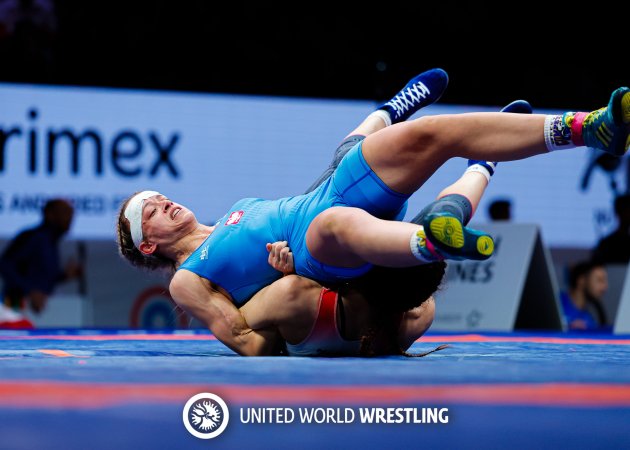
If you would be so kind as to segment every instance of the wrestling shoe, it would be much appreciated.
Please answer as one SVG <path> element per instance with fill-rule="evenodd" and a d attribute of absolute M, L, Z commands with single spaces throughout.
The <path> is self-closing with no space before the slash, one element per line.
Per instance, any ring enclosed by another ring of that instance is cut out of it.
<path fill-rule="evenodd" d="M 406 86 L 395 96 L 391 100 L 376 108 L 387 111 L 391 117 L 392 123 L 398 123 L 406 120 L 417 111 L 437 101 L 443 94 L 448 84 L 448 75 L 444 70 L 436 68 L 422 73 L 418 75 L 408 82 Z"/>
<path fill-rule="evenodd" d="M 464 226 L 458 218 L 449 213 L 444 212 L 442 213 L 433 213 L 426 216 L 423 221 L 423 225 L 428 248 L 434 247 L 434 253 L 441 255 L 444 259 L 451 260 L 484 260 L 489 258 L 493 254 L 494 248 L 494 240 L 489 234 Z"/>
<path fill-rule="evenodd" d="M 565 124 L 571 127 L 571 135 L 573 143 L 577 145 L 583 145 L 593 148 L 599 149 L 616 156 L 622 156 L 630 146 L 630 89 L 622 86 L 612 93 L 608 106 L 589 113 L 565 113 L 563 117 Z"/>

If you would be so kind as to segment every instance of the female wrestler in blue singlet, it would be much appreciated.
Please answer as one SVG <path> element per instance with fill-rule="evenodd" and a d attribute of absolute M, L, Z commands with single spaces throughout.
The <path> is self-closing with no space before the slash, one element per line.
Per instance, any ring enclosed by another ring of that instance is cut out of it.
<path fill-rule="evenodd" d="M 477 160 L 501 161 L 519 159 L 553 150 L 586 144 L 619 155 L 625 151 L 630 120 L 630 89 L 624 88 L 614 91 L 608 108 L 590 114 L 573 113 L 557 116 L 480 113 L 426 117 L 384 128 L 371 134 L 366 129 L 387 118 L 373 114 L 351 134 L 370 134 L 348 153 L 333 176 L 319 188 L 308 195 L 275 201 L 247 200 L 237 203 L 220 224 L 210 227 L 199 224 L 191 211 L 155 192 L 143 192 L 132 197 L 123 205 L 119 219 L 119 239 L 121 251 L 131 261 L 147 266 L 159 265 L 156 258 L 182 268 L 171 280 L 170 291 L 177 302 L 196 316 L 204 315 L 214 334 L 231 348 L 239 350 L 242 343 L 234 333 L 232 319 L 235 309 L 232 302 L 247 299 L 254 291 L 275 279 L 270 272 L 260 275 L 264 254 L 256 247 L 264 241 L 287 240 L 294 252 L 296 271 L 316 279 L 327 281 L 360 274 L 372 264 L 394 267 L 413 266 L 446 257 L 487 257 L 492 251 L 492 239 L 485 235 L 468 231 L 456 217 L 428 217 L 424 228 L 414 224 L 381 220 L 375 216 L 391 218 L 400 211 L 407 198 L 416 190 L 449 158 L 459 156 Z M 188 270 L 184 270 L 191 256 L 220 266 L 219 270 L 200 268 L 192 259 Z M 610 131 L 609 139 L 598 140 L 596 130 L 603 125 Z"/>

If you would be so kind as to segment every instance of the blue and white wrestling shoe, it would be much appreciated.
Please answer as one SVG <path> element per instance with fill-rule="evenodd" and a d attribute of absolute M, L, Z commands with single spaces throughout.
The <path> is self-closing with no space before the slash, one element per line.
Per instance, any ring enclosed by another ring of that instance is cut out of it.
<path fill-rule="evenodd" d="M 448 75 L 444 70 L 438 68 L 429 70 L 418 75 L 408 82 L 406 86 L 395 96 L 390 100 L 377 108 L 388 112 L 393 123 L 397 123 L 405 121 L 416 112 L 425 107 L 436 102 L 443 94 L 448 84 Z"/>

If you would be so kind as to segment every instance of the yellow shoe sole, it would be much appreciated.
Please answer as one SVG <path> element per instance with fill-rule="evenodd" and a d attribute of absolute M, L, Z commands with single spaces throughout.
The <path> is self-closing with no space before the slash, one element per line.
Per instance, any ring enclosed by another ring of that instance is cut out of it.
<path fill-rule="evenodd" d="M 461 224 L 457 219 L 450 217 L 438 217 L 430 222 L 430 229 L 434 237 L 440 241 L 443 244 L 456 249 L 459 249 L 463 247 L 465 243 L 463 229 Z"/>

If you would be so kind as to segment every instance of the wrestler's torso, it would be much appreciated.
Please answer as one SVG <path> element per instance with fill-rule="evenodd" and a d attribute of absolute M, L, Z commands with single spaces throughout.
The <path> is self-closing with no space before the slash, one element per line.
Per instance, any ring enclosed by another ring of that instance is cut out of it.
<path fill-rule="evenodd" d="M 215 283 L 228 292 L 236 304 L 242 304 L 259 290 L 280 278 L 282 274 L 269 265 L 266 244 L 278 241 L 287 241 L 295 253 L 305 245 L 304 237 L 309 224 L 320 211 L 330 206 L 330 202 L 322 202 L 319 193 L 319 189 L 309 194 L 275 200 L 268 200 L 253 198 L 242 199 L 233 205 L 228 212 L 215 224 L 215 228 L 208 238 L 203 242 L 179 268 L 188 270 Z"/>
<path fill-rule="evenodd" d="M 233 205 L 228 213 L 215 224 L 215 228 L 208 238 L 203 242 L 179 268 L 188 270 L 217 284 L 230 294 L 236 303 L 242 303 L 250 297 L 262 286 L 269 284 L 282 276 L 267 263 L 266 243 L 280 240 L 282 234 L 279 219 L 279 211 L 280 201 L 267 201 L 260 199 L 243 199 Z"/>

